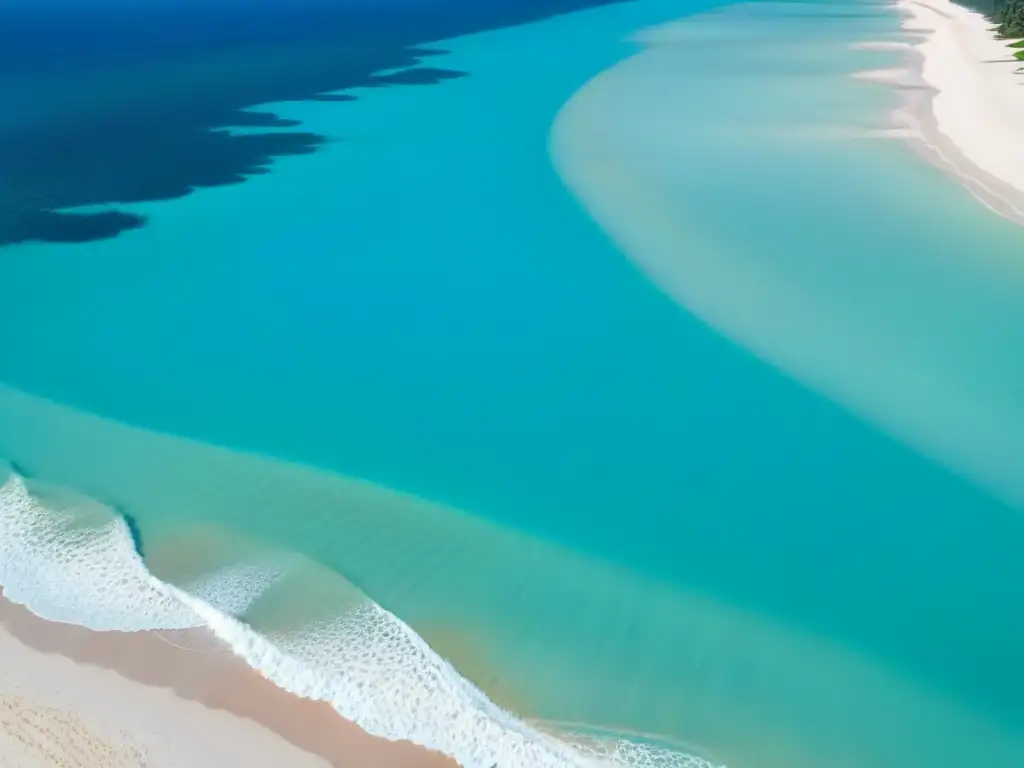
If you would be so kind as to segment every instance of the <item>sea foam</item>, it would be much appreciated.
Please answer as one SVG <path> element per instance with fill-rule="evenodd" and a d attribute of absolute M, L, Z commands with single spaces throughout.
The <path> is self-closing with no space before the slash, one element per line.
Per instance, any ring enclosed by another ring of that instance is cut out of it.
<path fill-rule="evenodd" d="M 280 687 L 303 697 L 325 701 L 371 734 L 394 740 L 403 739 L 445 753 L 467 768 L 511 767 L 628 766 L 659 768 L 712 768 L 701 758 L 623 739 L 602 741 L 551 735 L 505 712 L 438 655 L 406 623 L 367 598 L 330 621 L 315 622 L 292 631 L 263 635 L 238 618 L 264 591 L 286 579 L 287 559 L 224 568 L 182 588 L 154 578 L 139 555 L 131 527 L 113 509 L 85 496 L 29 481 L 9 467 L 0 466 L 0 581 L 5 597 L 26 607 L 43 618 L 103 630 L 130 631 L 206 627 L 248 663 Z"/>
<path fill-rule="evenodd" d="M 150 574 L 137 551 L 127 522 L 112 510 L 91 499 L 59 489 L 31 483 L 10 468 L 0 464 L 0 543 L 0 583 L 7 599 L 26 606 L 43 619 L 80 625 L 96 630 L 134 630 L 201 627 L 202 619 L 163 587 L 161 583 Z"/>

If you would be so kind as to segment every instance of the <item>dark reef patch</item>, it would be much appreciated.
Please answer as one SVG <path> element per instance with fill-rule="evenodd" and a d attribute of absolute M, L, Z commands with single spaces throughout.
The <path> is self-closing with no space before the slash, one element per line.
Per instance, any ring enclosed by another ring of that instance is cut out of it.
<path fill-rule="evenodd" d="M 0 246 L 28 241 L 83 242 L 111 237 L 146 224 L 145 217 L 117 210 L 117 205 L 178 198 L 196 189 L 239 183 L 270 170 L 276 158 L 313 153 L 328 139 L 269 112 L 247 110 L 271 102 L 308 100 L 345 102 L 356 97 L 337 92 L 358 87 L 431 86 L 469 73 L 422 65 L 425 59 L 442 52 L 420 46 L 446 38 L 529 22 L 619 0 L 264 0 L 244 4 L 233 0 L 183 0 L 182 4 L 67 3 L 49 0 L 41 5 L 17 2 L 0 9 L 0 90 L 6 105 L 0 120 Z M 247 128 L 242 134 L 224 130 L 233 125 Z"/>

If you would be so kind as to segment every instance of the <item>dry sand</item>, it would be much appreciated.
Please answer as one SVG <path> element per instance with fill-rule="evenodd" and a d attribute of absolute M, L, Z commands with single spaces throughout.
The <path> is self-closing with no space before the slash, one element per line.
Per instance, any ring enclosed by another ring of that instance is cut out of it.
<path fill-rule="evenodd" d="M 899 129 L 894 135 L 914 137 L 927 158 L 955 176 L 990 208 L 1011 219 L 1024 224 L 1024 154 L 1018 150 L 1024 134 L 1024 76 L 1015 73 L 1024 63 L 1013 58 L 1013 51 L 990 30 L 994 24 L 981 14 L 945 0 L 899 0 L 895 5 L 904 15 L 903 28 L 911 37 L 910 62 L 908 69 L 858 73 L 857 77 L 884 81 L 901 89 L 906 103 L 896 116 Z M 863 42 L 857 48 L 898 50 L 902 44 L 893 41 Z"/>
<path fill-rule="evenodd" d="M 322 703 L 302 699 L 275 687 L 202 630 L 130 633 L 98 632 L 45 621 L 0 597 L 0 768 L 140 768 L 203 768 L 207 766 L 244 766 L 248 768 L 322 768 L 330 765 L 357 768 L 453 768 L 453 761 L 410 744 L 389 742 L 372 737 Z"/>

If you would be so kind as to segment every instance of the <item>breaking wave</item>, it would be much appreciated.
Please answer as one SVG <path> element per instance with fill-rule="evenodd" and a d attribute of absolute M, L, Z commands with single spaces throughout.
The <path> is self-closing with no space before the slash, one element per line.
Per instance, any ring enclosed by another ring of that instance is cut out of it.
<path fill-rule="evenodd" d="M 131 631 L 206 627 L 239 656 L 281 688 L 303 697 L 325 701 L 371 734 L 394 740 L 406 740 L 445 753 L 467 768 L 513 767 L 628 766 L 659 768 L 711 768 L 711 764 L 698 757 L 624 739 L 596 740 L 547 734 L 501 709 L 436 653 L 407 624 L 351 587 L 358 597 L 333 620 L 313 622 L 291 631 L 260 634 L 240 617 L 260 596 L 287 577 L 288 560 L 229 566 L 181 587 L 158 580 L 146 567 L 129 523 L 112 509 L 88 497 L 28 480 L 9 467 L 0 466 L 0 581 L 5 597 L 26 607 L 44 619 L 80 625 L 96 630 Z"/>

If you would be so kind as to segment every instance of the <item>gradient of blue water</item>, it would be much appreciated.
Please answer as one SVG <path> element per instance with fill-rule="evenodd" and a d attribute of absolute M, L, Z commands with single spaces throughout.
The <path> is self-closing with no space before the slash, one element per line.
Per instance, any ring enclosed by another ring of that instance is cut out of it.
<path fill-rule="evenodd" d="M 469 80 L 434 89 L 365 94 L 366 105 L 290 105 L 279 110 L 329 130 L 339 143 L 309 160 L 285 162 L 273 176 L 172 204 L 182 211 L 174 221 L 158 214 L 147 232 L 79 249 L 23 248 L 6 257 L 11 279 L 25 288 L 5 310 L 4 327 L 19 329 L 2 364 L 6 382 L 128 421 L 327 466 L 530 526 L 564 525 L 566 531 L 626 505 L 648 508 L 656 517 L 679 505 L 686 482 L 673 455 L 681 439 L 727 433 L 731 415 L 709 413 L 702 403 L 720 399 L 715 375 L 694 379 L 692 364 L 674 351 L 692 345 L 731 381 L 758 367 L 685 318 L 622 258 L 565 193 L 546 159 L 547 129 L 556 110 L 586 78 L 631 50 L 617 40 L 647 20 L 628 5 L 603 12 L 582 35 L 573 16 L 543 27 L 546 36 L 506 57 L 491 72 L 476 64 Z M 478 54 L 469 43 L 444 63 L 473 65 Z M 686 11 L 674 2 L 645 15 L 652 23 Z M 753 472 L 768 474 L 753 443 L 746 450 Z M 775 425 L 751 425 L 768 441 Z"/>
<path fill-rule="evenodd" d="M 452 42 L 443 66 L 470 70 L 470 77 L 435 87 L 374 90 L 351 104 L 286 104 L 272 108 L 336 139 L 314 156 L 281 161 L 268 176 L 169 203 L 136 207 L 153 215 L 151 225 L 113 241 L 81 246 L 23 246 L 1 253 L 4 282 L 17 290 L 0 309 L 4 345 L 0 380 L 25 390 L 132 423 L 332 469 L 444 502 L 836 640 L 893 666 L 1016 727 L 1024 716 L 1015 701 L 1024 677 L 1020 623 L 1013 613 L 1024 578 L 1024 519 L 992 498 L 765 365 L 688 315 L 638 272 L 566 193 L 546 158 L 547 133 L 556 111 L 584 81 L 633 50 L 622 38 L 631 31 L 697 10 L 696 4 L 650 0 Z M 310 540 L 308 552 L 332 565 L 330 542 Z M 968 643 L 965 627 L 985 627 L 985 641 Z M 868 10 L 866 30 L 893 23 Z M 741 190 L 752 199 L 770 190 Z"/>

